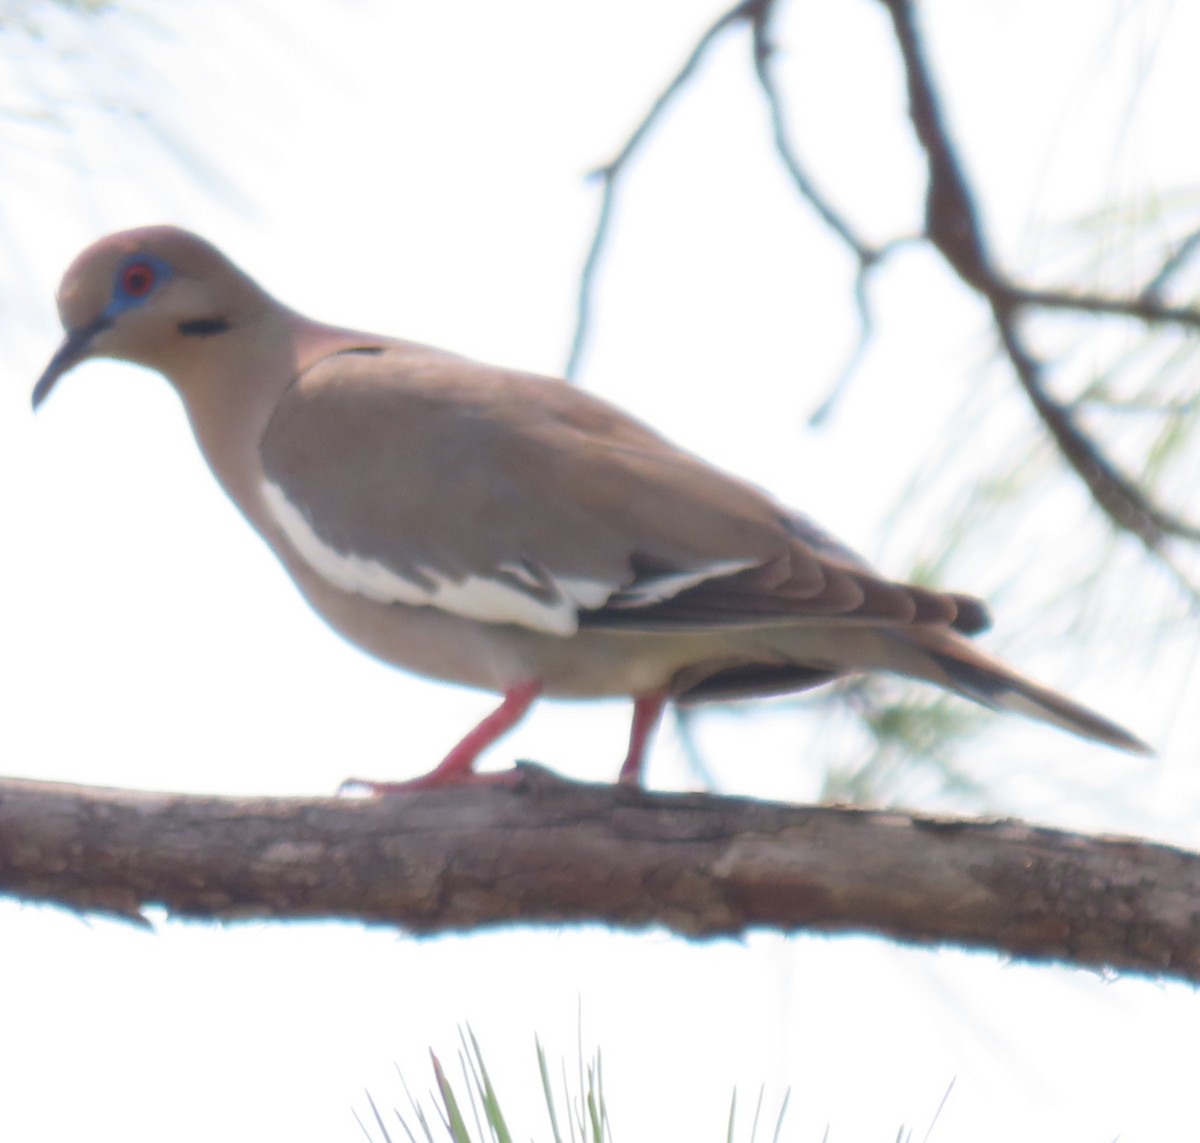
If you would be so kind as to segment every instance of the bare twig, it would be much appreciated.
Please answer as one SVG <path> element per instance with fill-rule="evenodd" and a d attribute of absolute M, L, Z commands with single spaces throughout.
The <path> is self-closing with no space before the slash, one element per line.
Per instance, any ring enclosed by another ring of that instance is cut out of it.
<path fill-rule="evenodd" d="M 1169 306 L 1158 301 L 1156 294 L 1143 293 L 1135 298 L 1124 299 L 1081 293 L 1030 288 L 999 282 L 991 287 L 999 294 L 1005 295 L 1013 303 L 1044 309 L 1068 310 L 1083 313 L 1129 317 L 1154 325 L 1178 325 L 1190 329 L 1200 329 L 1200 309 L 1193 307 Z"/>
<path fill-rule="evenodd" d="M 869 244 L 821 192 L 801 161 L 786 124 L 780 92 L 771 66 L 775 51 L 770 22 L 777 8 L 774 2 L 762 4 L 752 18 L 754 67 L 756 78 L 768 105 L 774 147 L 795 187 L 831 231 L 841 240 L 857 261 L 854 295 L 859 329 L 855 344 L 829 392 L 809 418 L 810 425 L 818 425 L 828 417 L 870 344 L 874 334 L 874 324 L 867 289 L 869 275 L 885 258 L 906 240 L 900 239 L 878 247 Z"/>
<path fill-rule="evenodd" d="M 855 291 L 859 336 L 831 391 L 811 417 L 815 424 L 828 415 L 874 335 L 867 291 L 867 278 L 873 269 L 906 239 L 901 239 L 876 247 L 867 243 L 821 191 L 802 163 L 787 129 L 782 100 L 771 66 L 774 49 L 770 25 L 778 0 L 747 0 L 722 14 L 701 36 L 686 61 L 655 100 L 613 160 L 591 173 L 603 183 L 601 205 L 588 254 L 581 272 L 575 326 L 565 371 L 567 378 L 575 379 L 591 324 L 592 302 L 599 262 L 608 239 L 619 178 L 668 104 L 689 80 L 715 40 L 731 26 L 744 22 L 751 26 L 754 73 L 768 105 L 773 144 L 793 184 L 827 226 L 849 250 L 858 263 Z"/>
<path fill-rule="evenodd" d="M 1189 234 L 1164 261 L 1156 275 L 1143 289 L 1139 296 L 1141 301 L 1150 303 L 1158 302 L 1170 281 L 1192 257 L 1200 246 L 1200 228 Z"/>
<path fill-rule="evenodd" d="M 910 116 L 919 141 L 926 154 L 928 173 L 925 226 L 928 238 L 964 281 L 985 293 L 996 278 L 974 195 L 970 189 L 951 140 L 932 81 L 932 72 L 925 57 L 910 0 L 879 0 L 890 13 L 905 68 L 910 106 Z"/>
<path fill-rule="evenodd" d="M 1169 535 L 1195 541 L 1200 540 L 1200 529 L 1167 513 L 1153 504 L 1137 485 L 1118 469 L 1080 428 L 1068 408 L 1048 395 L 1042 379 L 1043 367 L 1027 349 L 1017 331 L 1010 307 L 993 301 L 994 317 L 1005 352 L 1019 380 L 1043 423 L 1054 438 L 1062 454 L 1087 485 L 1095 502 L 1117 526 L 1136 535 L 1150 550 L 1157 550 Z"/>
<path fill-rule="evenodd" d="M 878 259 L 880 252 L 858 235 L 850 224 L 817 187 L 814 180 L 801 163 L 786 126 L 781 97 L 771 67 L 771 62 L 776 50 L 771 34 L 771 21 L 776 8 L 776 0 L 767 0 L 751 7 L 752 43 L 755 75 L 768 104 L 774 147 L 798 191 L 811 205 L 823 221 L 854 254 L 861 265 L 870 266 Z"/>
<path fill-rule="evenodd" d="M 656 98 L 614 159 L 590 174 L 602 184 L 601 204 L 591 244 L 581 273 L 574 330 L 565 371 L 566 378 L 575 379 L 590 328 L 594 286 L 600 259 L 608 237 L 618 182 L 633 156 L 645 140 L 653 126 L 677 93 L 684 87 L 714 42 L 730 27 L 753 18 L 754 11 L 762 5 L 763 0 L 745 0 L 720 16 L 702 35 L 683 65 Z"/>
<path fill-rule="evenodd" d="M 829 417 L 853 376 L 870 345 L 874 335 L 874 321 L 868 293 L 868 277 L 892 253 L 903 246 L 919 240 L 918 238 L 898 238 L 877 248 L 869 261 L 860 261 L 855 277 L 854 295 L 859 331 L 854 345 L 830 387 L 828 392 L 808 418 L 810 427 L 818 427 Z"/>

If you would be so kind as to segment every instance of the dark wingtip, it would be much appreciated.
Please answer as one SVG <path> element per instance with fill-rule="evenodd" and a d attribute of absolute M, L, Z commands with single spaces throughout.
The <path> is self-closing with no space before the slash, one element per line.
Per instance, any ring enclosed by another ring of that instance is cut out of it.
<path fill-rule="evenodd" d="M 951 624 L 952 628 L 963 635 L 972 636 L 982 633 L 990 629 L 992 625 L 991 615 L 984 601 L 966 595 L 952 594 L 951 597 L 957 608 L 955 617 Z"/>

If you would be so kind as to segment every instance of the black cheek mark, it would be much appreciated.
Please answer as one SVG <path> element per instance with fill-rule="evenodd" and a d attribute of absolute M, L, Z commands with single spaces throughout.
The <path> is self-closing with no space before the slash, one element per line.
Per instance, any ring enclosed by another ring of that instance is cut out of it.
<path fill-rule="evenodd" d="M 178 327 L 180 333 L 187 336 L 207 337 L 225 332 L 230 328 L 230 324 L 225 318 L 205 318 L 181 322 Z"/>

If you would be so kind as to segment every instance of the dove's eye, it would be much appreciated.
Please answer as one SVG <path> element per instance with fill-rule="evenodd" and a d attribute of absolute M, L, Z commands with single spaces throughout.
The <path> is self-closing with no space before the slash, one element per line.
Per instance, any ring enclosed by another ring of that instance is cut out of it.
<path fill-rule="evenodd" d="M 127 265 L 121 272 L 119 281 L 121 290 L 126 296 L 133 298 L 140 298 L 146 296 L 155 285 L 157 275 L 153 266 L 145 262 L 138 261 Z"/>

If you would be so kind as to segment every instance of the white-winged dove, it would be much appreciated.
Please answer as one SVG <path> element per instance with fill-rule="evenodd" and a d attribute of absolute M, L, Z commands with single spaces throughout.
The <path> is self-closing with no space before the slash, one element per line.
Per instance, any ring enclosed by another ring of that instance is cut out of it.
<path fill-rule="evenodd" d="M 538 696 L 633 696 L 632 737 L 620 780 L 638 782 L 646 745 L 665 704 L 784 693 L 808 688 L 850 673 L 879 670 L 924 680 L 994 708 L 1013 710 L 1122 749 L 1145 753 L 1146 745 L 1120 727 L 983 654 L 965 639 L 989 624 L 985 607 L 971 598 L 888 581 L 811 522 L 682 450 L 607 403 L 563 382 L 489 366 L 418 344 L 317 324 L 282 306 L 203 239 L 175 227 L 155 226 L 110 235 L 85 250 L 66 272 L 57 299 L 67 337 L 33 390 L 35 409 L 64 372 L 89 357 L 134 361 L 165 374 L 180 394 L 202 451 L 223 488 L 279 558 L 314 609 L 342 636 L 381 659 L 419 673 L 502 693 L 505 701 L 424 777 L 408 784 L 365 783 L 378 791 L 467 780 L 479 753 L 517 722 Z"/>

